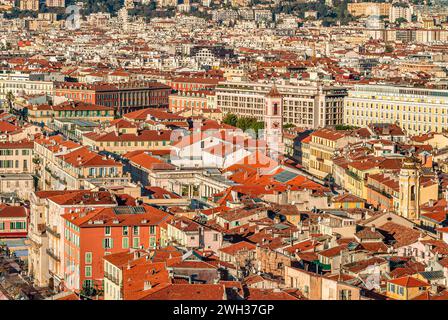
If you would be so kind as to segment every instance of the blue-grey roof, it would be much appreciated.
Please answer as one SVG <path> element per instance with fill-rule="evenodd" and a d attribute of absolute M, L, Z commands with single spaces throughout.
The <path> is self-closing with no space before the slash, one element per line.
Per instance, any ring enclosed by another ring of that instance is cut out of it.
<path fill-rule="evenodd" d="M 428 271 L 420 272 L 419 274 L 425 278 L 425 279 L 430 280 L 443 279 L 444 277 L 444 273 L 441 269 L 440 271 Z"/>
<path fill-rule="evenodd" d="M 286 170 L 279 173 L 274 176 L 274 180 L 275 180 L 279 182 L 284 183 L 293 179 L 299 175 L 297 174 Z"/>

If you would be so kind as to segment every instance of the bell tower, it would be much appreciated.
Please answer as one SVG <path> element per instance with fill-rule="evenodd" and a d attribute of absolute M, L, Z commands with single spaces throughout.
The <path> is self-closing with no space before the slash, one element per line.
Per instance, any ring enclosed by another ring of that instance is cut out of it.
<path fill-rule="evenodd" d="M 268 146 L 270 155 L 280 154 L 282 155 L 284 154 L 283 131 L 283 99 L 281 94 L 278 90 L 275 83 L 265 97 L 265 108 L 264 117 L 265 121 L 264 136 Z"/>
<path fill-rule="evenodd" d="M 400 171 L 399 178 L 399 189 L 400 193 L 399 204 L 399 214 L 404 217 L 411 220 L 418 219 L 420 214 L 419 210 L 420 204 L 420 177 L 418 167 L 418 160 L 413 157 L 409 157 L 404 160 L 403 165 Z"/>

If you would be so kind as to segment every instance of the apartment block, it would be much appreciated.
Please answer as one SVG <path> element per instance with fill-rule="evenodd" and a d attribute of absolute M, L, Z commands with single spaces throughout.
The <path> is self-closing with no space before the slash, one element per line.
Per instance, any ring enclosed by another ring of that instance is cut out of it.
<path fill-rule="evenodd" d="M 276 84 L 278 91 L 281 93 L 283 101 L 283 123 L 288 124 L 292 124 L 306 128 L 316 128 L 325 126 L 342 124 L 343 118 L 343 102 L 346 95 L 346 89 L 341 87 L 323 86 L 303 86 L 295 84 Z M 254 117 L 259 121 L 264 121 L 265 107 L 265 97 L 272 87 L 272 83 L 244 82 L 221 82 L 216 89 L 216 107 L 221 109 L 225 113 L 234 113 L 240 116 Z"/>
<path fill-rule="evenodd" d="M 34 95 L 43 94 L 52 95 L 54 86 L 52 81 L 46 80 L 41 77 L 37 75 L 22 73 L 12 73 L 0 72 L 0 99 L 6 99 L 6 95 L 10 92 L 16 97 L 20 95 Z"/>
<path fill-rule="evenodd" d="M 344 124 L 356 126 L 366 126 L 372 123 L 396 123 L 408 134 L 414 135 L 424 133 L 429 131 L 434 132 L 441 132 L 447 129 L 448 125 L 448 91 L 442 90 L 396 86 L 372 85 L 355 85 L 353 89 L 348 91 L 348 95 L 345 99 Z"/>

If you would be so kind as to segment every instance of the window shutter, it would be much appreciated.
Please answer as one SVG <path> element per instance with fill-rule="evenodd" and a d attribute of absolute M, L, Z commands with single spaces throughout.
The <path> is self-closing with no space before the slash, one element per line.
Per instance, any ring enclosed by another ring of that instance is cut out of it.
<path fill-rule="evenodd" d="M 113 246 L 113 240 L 114 239 L 110 238 L 110 247 L 112 250 Z"/>
<path fill-rule="evenodd" d="M 106 241 L 104 238 L 102 241 L 103 245 L 103 249 L 107 248 L 106 247 Z"/>

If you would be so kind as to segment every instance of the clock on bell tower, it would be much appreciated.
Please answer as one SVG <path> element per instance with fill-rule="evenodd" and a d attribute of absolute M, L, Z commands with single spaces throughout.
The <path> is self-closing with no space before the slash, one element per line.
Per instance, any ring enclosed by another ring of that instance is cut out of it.
<path fill-rule="evenodd" d="M 265 121 L 264 136 L 271 155 L 275 153 L 284 154 L 283 133 L 283 99 L 281 94 L 278 90 L 275 83 L 265 97 L 265 112 L 264 117 Z"/>

